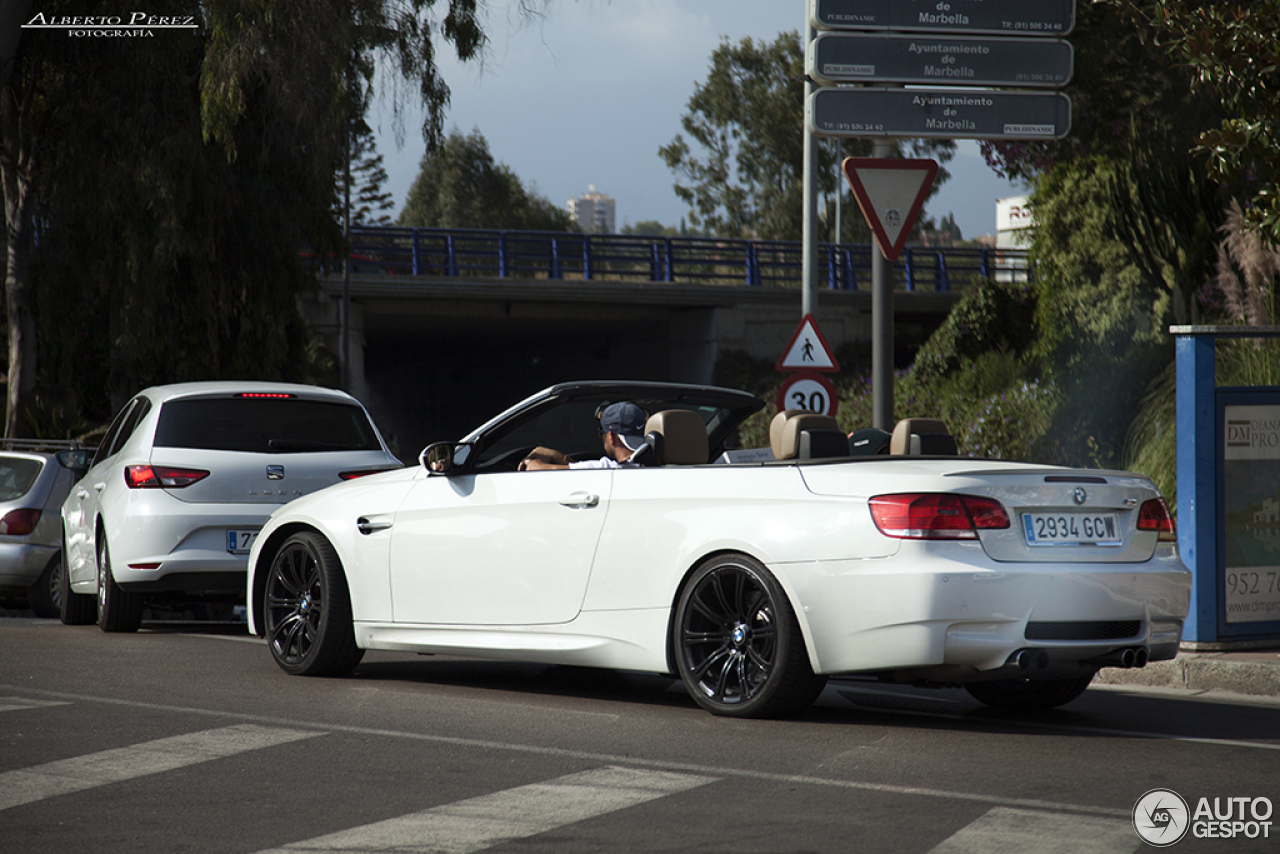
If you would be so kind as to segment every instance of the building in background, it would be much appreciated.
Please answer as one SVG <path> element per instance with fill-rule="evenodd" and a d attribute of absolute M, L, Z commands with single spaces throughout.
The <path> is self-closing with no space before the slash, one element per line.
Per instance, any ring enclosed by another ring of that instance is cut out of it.
<path fill-rule="evenodd" d="M 1025 195 L 997 199 L 997 228 L 996 249 L 1020 250 L 1015 253 L 997 253 L 997 281 L 1025 282 L 1028 278 L 1025 250 L 1029 249 L 1032 237 L 1033 214 Z"/>
<path fill-rule="evenodd" d="M 608 234 L 616 233 L 615 201 L 607 195 L 598 193 L 594 185 L 588 185 L 588 192 L 568 201 L 567 205 L 568 213 L 582 231 L 587 233 Z"/>

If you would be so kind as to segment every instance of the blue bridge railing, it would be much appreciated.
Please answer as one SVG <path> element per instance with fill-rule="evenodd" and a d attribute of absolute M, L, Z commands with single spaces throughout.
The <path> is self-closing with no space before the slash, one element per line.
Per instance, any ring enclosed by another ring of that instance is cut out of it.
<path fill-rule="evenodd" d="M 432 276 L 604 281 L 618 280 L 697 284 L 733 284 L 753 286 L 800 287 L 803 251 L 799 242 L 688 237 L 657 237 L 526 231 L 359 226 L 350 230 L 354 272 Z M 975 278 L 1024 280 L 1028 279 L 1027 253 L 1023 250 L 965 247 L 907 247 L 894 264 L 896 287 L 907 290 L 946 291 L 966 285 Z M 871 284 L 871 245 L 819 244 L 819 285 L 832 290 L 864 290 Z"/>

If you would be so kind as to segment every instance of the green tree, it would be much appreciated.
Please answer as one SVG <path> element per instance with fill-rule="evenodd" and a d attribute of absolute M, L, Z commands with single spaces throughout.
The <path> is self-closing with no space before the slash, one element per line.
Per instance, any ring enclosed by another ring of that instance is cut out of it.
<path fill-rule="evenodd" d="M 1209 278 L 1216 253 L 1215 238 L 1224 204 L 1220 186 L 1190 151 L 1199 132 L 1221 120 L 1221 105 L 1192 88 L 1188 74 L 1142 36 L 1131 20 L 1109 5 L 1080 3 L 1072 41 L 1076 51 L 1076 74 L 1068 91 L 1073 101 L 1073 130 L 1066 139 L 1052 143 L 988 143 L 983 149 L 1006 175 L 1035 181 L 1030 201 L 1036 215 L 1033 245 L 1038 338 L 1026 357 L 1028 376 L 1048 382 L 1059 395 L 1051 426 L 1036 449 L 1046 461 L 1074 464 L 1121 465 L 1126 432 L 1147 388 L 1172 357 L 1169 323 L 1194 321 L 1198 288 Z"/>
<path fill-rule="evenodd" d="M 477 13 L 484 0 L 442 0 L 439 18 L 433 0 L 259 0 L 165 0 L 149 13 L 192 16 L 201 25 L 193 31 L 167 31 L 132 45 L 117 39 L 74 39 L 55 31 L 21 30 L 34 4 L 20 0 L 0 4 L 0 169 L 7 227 L 5 276 L 9 347 L 6 434 L 15 435 L 24 401 L 37 388 L 83 388 L 95 413 L 109 412 L 108 390 L 127 391 L 149 381 L 217 376 L 294 377 L 305 371 L 307 346 L 294 296 L 310 284 L 296 256 L 305 242 L 327 251 L 341 243 L 332 212 L 347 127 L 368 100 L 377 59 L 385 58 L 425 106 L 424 137 L 435 143 L 449 93 L 433 62 L 438 41 L 450 42 L 463 59 L 474 55 L 484 43 Z M 128 17 L 133 8 L 118 0 L 48 0 L 39 9 L 48 18 L 94 15 Z"/>
<path fill-rule="evenodd" d="M 418 175 L 411 186 L 398 220 L 401 226 L 422 227 L 482 228 L 565 231 L 574 230 L 568 213 L 532 189 L 526 189 L 511 169 L 494 158 L 483 135 L 476 129 L 466 136 L 454 129 L 436 150 L 423 156 Z"/>
<path fill-rule="evenodd" d="M 1236 188 L 1235 196 L 1249 202 L 1241 208 L 1249 224 L 1265 228 L 1272 243 L 1280 242 L 1280 0 L 1232 0 L 1228 2 L 1204 3 L 1191 0 L 1103 0 L 1126 14 L 1137 25 L 1140 36 L 1163 50 L 1166 56 L 1189 70 L 1193 87 L 1221 102 L 1226 113 L 1218 124 L 1204 128 L 1197 138 L 1196 152 L 1207 157 L 1213 178 Z"/>
<path fill-rule="evenodd" d="M 351 224 L 366 226 L 388 226 L 393 222 L 389 213 L 394 207 L 393 195 L 383 189 L 388 177 L 383 164 L 383 157 L 376 149 L 376 142 L 371 128 L 362 119 L 355 123 L 350 156 L 352 188 L 351 203 Z M 343 175 L 338 181 L 346 180 Z"/>
<path fill-rule="evenodd" d="M 796 240 L 801 238 L 803 209 L 804 105 L 805 93 L 803 44 L 797 32 L 782 33 L 770 44 L 747 37 L 735 45 L 725 39 L 712 54 L 707 79 L 696 86 L 682 121 L 684 131 L 658 152 L 679 179 L 674 193 L 689 206 L 692 225 L 723 237 L 752 237 Z M 843 178 L 837 174 L 838 158 L 870 155 L 873 146 L 869 140 L 845 140 L 839 146 L 819 145 L 818 192 L 828 197 Z M 895 145 L 896 152 L 909 151 L 947 161 L 954 155 L 954 142 L 947 140 Z M 854 205 L 847 205 L 842 220 L 842 241 L 869 240 L 869 233 Z M 948 178 L 946 170 L 940 170 L 935 189 Z"/>

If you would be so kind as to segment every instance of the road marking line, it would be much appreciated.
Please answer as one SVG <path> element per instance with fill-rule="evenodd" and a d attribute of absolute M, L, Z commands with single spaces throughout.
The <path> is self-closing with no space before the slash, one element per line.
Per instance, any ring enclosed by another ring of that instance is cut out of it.
<path fill-rule="evenodd" d="M 317 736 L 321 732 L 272 728 L 249 724 L 244 724 L 156 740 L 128 747 L 109 750 L 0 774 L 0 810 L 138 777 L 158 773 L 254 750 Z"/>
<path fill-rule="evenodd" d="M 328 733 L 340 732 L 450 746 L 503 751 L 536 756 L 550 756 L 596 763 L 622 763 L 679 772 L 789 784 L 806 785 L 898 795 L 932 797 L 946 800 L 1096 815 L 1108 815 L 1131 818 L 1131 809 L 1117 808 L 999 795 L 842 779 L 665 760 L 584 750 L 341 724 L 195 707 L 163 704 L 39 689 L 21 689 L 30 692 L 74 701 L 256 722 L 268 726 L 311 726 Z M 894 716 L 910 716 L 957 722 L 973 728 L 1023 726 L 1061 732 L 1064 736 L 1100 734 L 1144 740 L 1171 740 L 1217 747 L 1280 750 L 1280 743 L 1250 742 L 1093 728 L 1060 724 L 1035 724 L 1010 718 L 980 719 L 958 715 L 914 712 L 894 712 Z M 11 691 L 21 690 L 16 686 L 0 684 L 0 689 Z"/>
<path fill-rule="evenodd" d="M 66 705 L 72 705 L 67 701 L 50 701 L 11 696 L 0 697 L 0 712 L 33 709 Z"/>
<path fill-rule="evenodd" d="M 282 846 L 258 854 L 317 854 L 346 851 L 394 851 L 398 854 L 468 854 L 512 840 L 524 838 L 715 782 L 713 777 L 610 766 L 472 798 L 415 813 Z"/>
<path fill-rule="evenodd" d="M 1017 852 L 1021 854 L 1131 854 L 1143 845 L 1129 822 L 1076 815 L 1066 815 L 996 807 L 931 850 L 928 854 L 991 854 L 995 852 Z"/>

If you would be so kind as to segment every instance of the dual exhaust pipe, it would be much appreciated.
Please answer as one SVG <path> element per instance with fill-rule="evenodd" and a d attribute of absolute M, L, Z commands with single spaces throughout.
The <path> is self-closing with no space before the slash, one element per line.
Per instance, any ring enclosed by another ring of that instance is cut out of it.
<path fill-rule="evenodd" d="M 1083 662 L 1101 667 L 1142 668 L 1148 663 L 1149 653 L 1145 647 L 1131 647 L 1109 653 L 1101 657 Z M 1048 653 L 1042 649 L 1025 648 L 1017 651 L 1011 655 L 1009 661 L 1023 671 L 1047 669 L 1050 662 Z"/>

